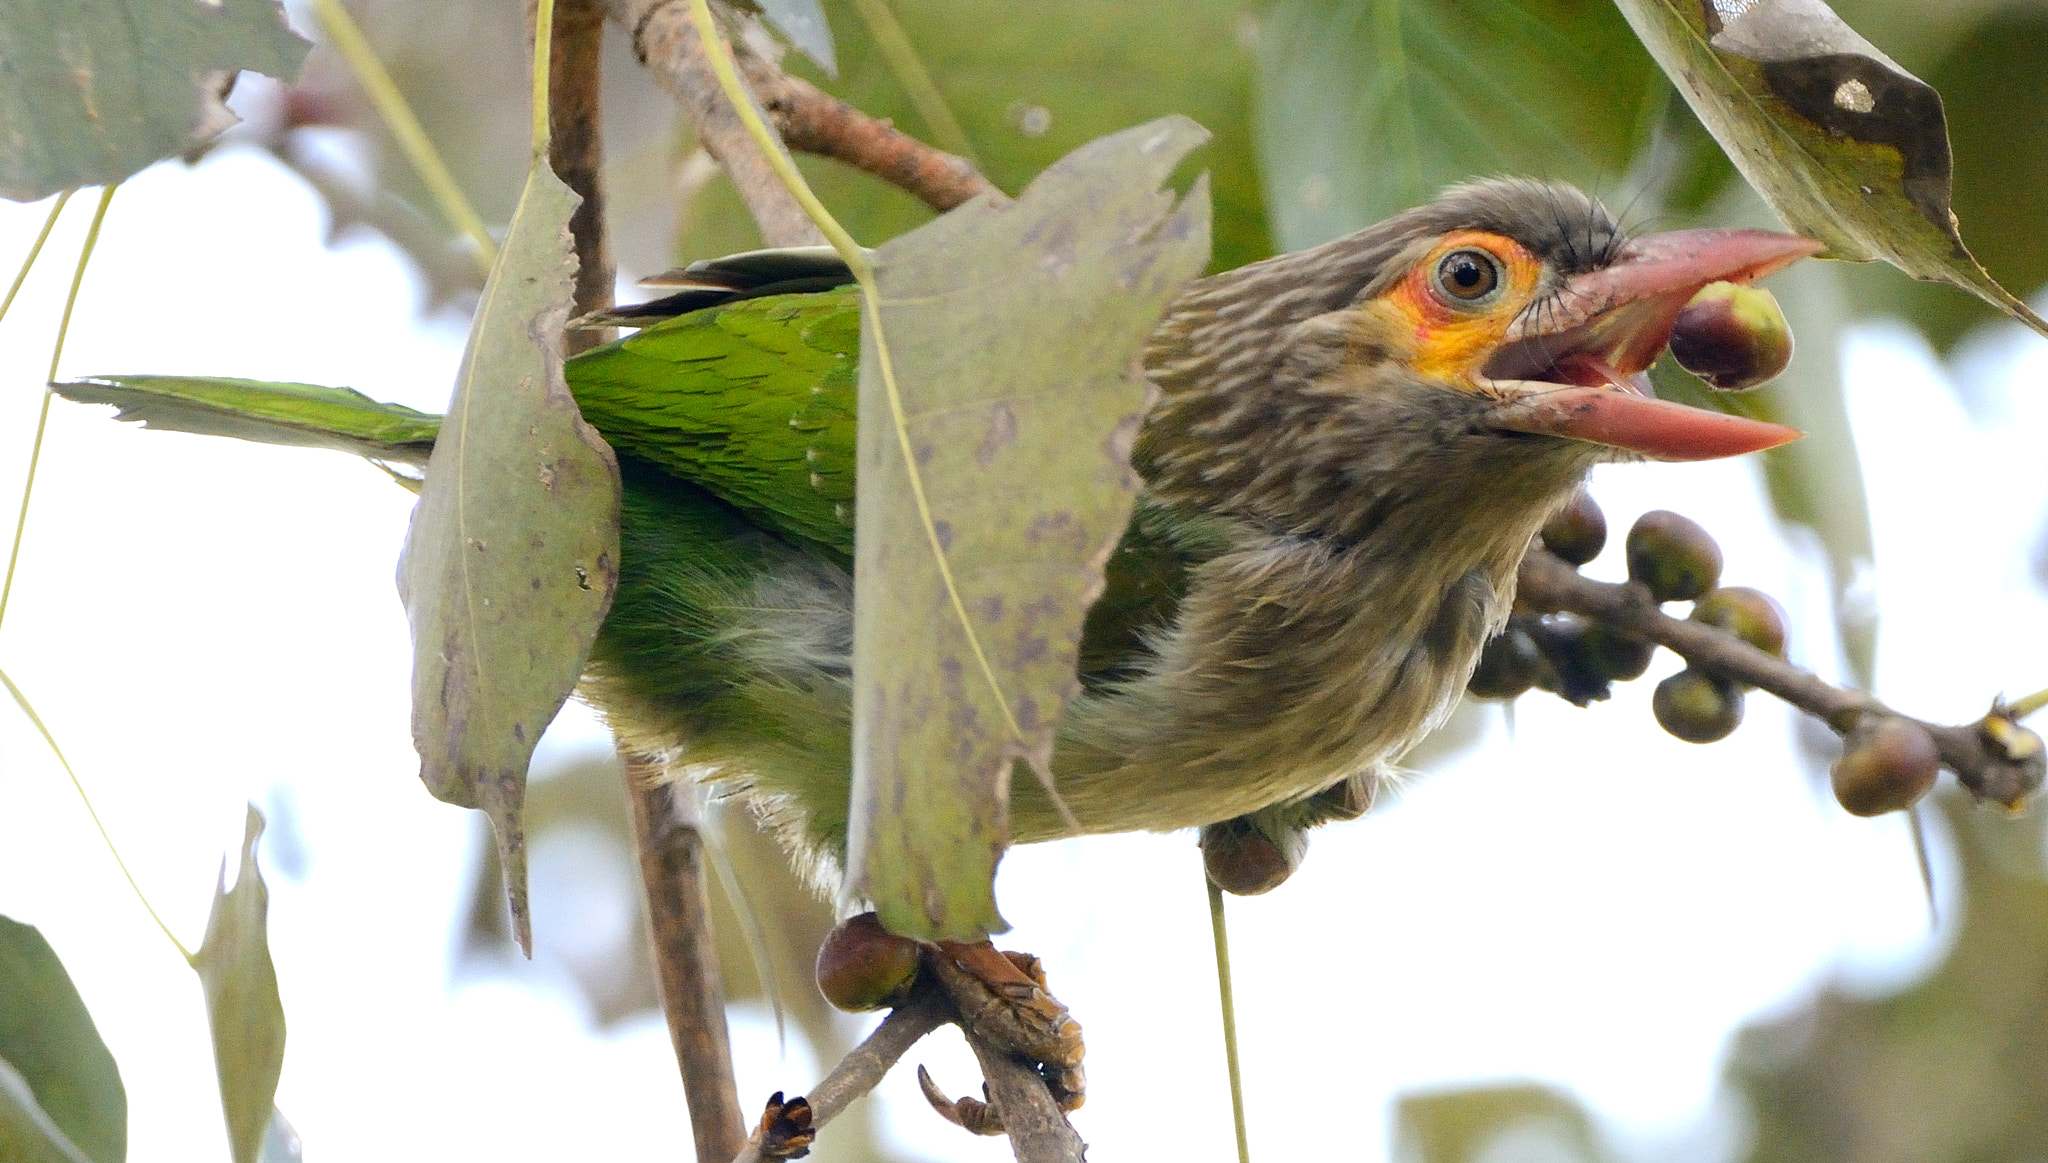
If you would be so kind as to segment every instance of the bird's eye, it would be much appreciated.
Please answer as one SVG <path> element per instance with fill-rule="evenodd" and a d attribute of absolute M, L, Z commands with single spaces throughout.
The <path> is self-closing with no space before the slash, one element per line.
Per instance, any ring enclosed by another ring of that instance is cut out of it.
<path fill-rule="evenodd" d="M 1466 248 L 1451 252 L 1440 261 L 1436 273 L 1437 286 L 1453 306 L 1476 306 L 1491 300 L 1502 285 L 1501 262 L 1493 255 L 1481 249 Z"/>

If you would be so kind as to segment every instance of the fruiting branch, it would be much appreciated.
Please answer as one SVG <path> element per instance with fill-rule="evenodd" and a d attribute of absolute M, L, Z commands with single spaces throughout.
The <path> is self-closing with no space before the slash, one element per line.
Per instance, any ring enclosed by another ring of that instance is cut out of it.
<path fill-rule="evenodd" d="M 1935 725 L 1896 712 L 1871 695 L 1835 686 L 1756 647 L 1731 632 L 1703 622 L 1670 617 L 1641 582 L 1605 583 L 1582 576 L 1571 564 L 1539 545 L 1526 557 L 1519 576 L 1518 602 L 1537 612 L 1577 614 L 1629 637 L 1671 648 L 1693 667 L 1770 693 L 1820 719 L 1844 737 L 1868 720 L 1884 716 L 1920 725 L 1934 737 L 1942 765 L 1952 771 L 1973 795 L 2016 809 L 2042 784 L 2048 761 L 2039 736 L 2017 725 L 2003 707 L 1995 707 L 1975 724 Z"/>

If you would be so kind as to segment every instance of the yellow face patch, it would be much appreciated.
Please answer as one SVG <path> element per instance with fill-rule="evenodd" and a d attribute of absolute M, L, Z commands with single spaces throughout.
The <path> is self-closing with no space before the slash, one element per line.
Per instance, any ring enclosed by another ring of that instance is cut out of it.
<path fill-rule="evenodd" d="M 1542 271 L 1541 261 L 1520 244 L 1505 236 L 1481 231 L 1461 231 L 1448 235 L 1380 300 L 1414 344 L 1408 363 L 1416 373 L 1462 389 L 1476 389 L 1478 372 L 1502 340 L 1508 328 L 1538 292 Z"/>

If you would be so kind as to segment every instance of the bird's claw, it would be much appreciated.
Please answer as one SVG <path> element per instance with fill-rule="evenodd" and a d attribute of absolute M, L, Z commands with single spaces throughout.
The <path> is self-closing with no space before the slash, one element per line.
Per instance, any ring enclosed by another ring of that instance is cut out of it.
<path fill-rule="evenodd" d="M 969 1032 L 1034 1064 L 1062 1112 L 1078 1109 L 1085 1100 L 1084 1048 L 1080 1026 L 1065 1006 L 1050 994 L 1041 962 L 1029 954 L 999 951 L 986 941 L 969 943 L 937 942 L 928 947 L 927 963 L 935 979 L 953 1000 Z"/>

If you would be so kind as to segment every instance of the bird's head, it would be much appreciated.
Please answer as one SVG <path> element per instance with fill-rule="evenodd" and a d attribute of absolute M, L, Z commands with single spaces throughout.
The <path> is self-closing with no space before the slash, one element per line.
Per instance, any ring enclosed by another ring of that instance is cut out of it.
<path fill-rule="evenodd" d="M 1175 302 L 1147 350 L 1147 368 L 1162 390 L 1138 449 L 1154 495 L 1280 531 L 1359 539 L 1388 523 L 1440 531 L 1476 514 L 1497 513 L 1502 527 L 1531 530 L 1600 460 L 1709 459 L 1769 448 L 1797 437 L 1795 430 L 1655 399 L 1646 378 L 1683 306 L 1709 282 L 1751 282 L 1820 249 L 1809 239 L 1755 230 L 1696 230 L 1629 238 L 1599 203 L 1568 186 L 1522 180 L 1493 180 L 1455 187 L 1433 202 L 1341 240 L 1202 280 Z"/>

